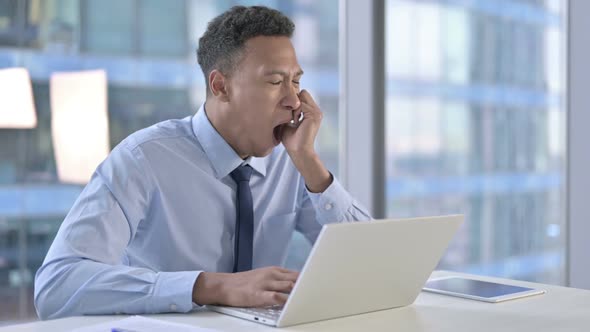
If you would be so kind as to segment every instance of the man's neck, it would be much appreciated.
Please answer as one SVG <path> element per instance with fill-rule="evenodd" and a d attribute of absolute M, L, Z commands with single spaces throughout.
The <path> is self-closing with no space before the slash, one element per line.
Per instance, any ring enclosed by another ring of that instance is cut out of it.
<path fill-rule="evenodd" d="M 247 159 L 249 156 L 246 154 L 240 153 L 237 144 L 238 130 L 232 130 L 232 128 L 236 128 L 236 126 L 226 126 L 233 122 L 229 117 L 230 111 L 223 108 L 223 106 L 211 100 L 207 99 L 204 108 L 206 116 L 213 127 L 219 134 L 243 160 Z"/>

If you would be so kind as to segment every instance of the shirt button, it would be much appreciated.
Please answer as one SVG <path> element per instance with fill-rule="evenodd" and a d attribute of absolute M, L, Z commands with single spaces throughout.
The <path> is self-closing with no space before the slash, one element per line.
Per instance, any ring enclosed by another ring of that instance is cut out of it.
<path fill-rule="evenodd" d="M 331 203 L 326 203 L 324 207 L 326 211 L 327 210 L 331 210 L 333 206 Z"/>
<path fill-rule="evenodd" d="M 170 310 L 175 311 L 177 310 L 177 306 L 175 304 L 171 304 L 170 306 Z"/>

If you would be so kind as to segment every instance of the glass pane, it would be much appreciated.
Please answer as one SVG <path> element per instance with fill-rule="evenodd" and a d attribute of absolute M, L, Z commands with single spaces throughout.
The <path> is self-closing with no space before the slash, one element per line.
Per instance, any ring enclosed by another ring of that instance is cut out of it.
<path fill-rule="evenodd" d="M 155 0 L 144 0 L 139 3 L 140 16 L 139 21 L 139 29 L 140 53 L 148 55 L 175 56 L 182 56 L 187 54 L 187 48 L 188 44 L 187 37 L 186 9 L 184 0 L 165 1 Z"/>
<path fill-rule="evenodd" d="M 6 46 L 37 47 L 39 43 L 41 21 L 42 15 L 42 2 L 39 0 L 4 0 L 0 2 L 0 45 Z"/>
<path fill-rule="evenodd" d="M 565 283 L 565 128 L 564 87 L 565 1 L 505 1 L 501 3 L 478 1 L 431 1 L 387 0 L 386 5 L 386 53 L 387 65 L 386 136 L 387 216 L 404 217 L 464 213 L 466 220 L 441 262 L 438 268 L 558 284 Z"/>
<path fill-rule="evenodd" d="M 190 99 L 187 91 L 167 88 L 141 88 L 113 87 L 108 90 L 109 98 L 109 125 L 111 144 L 113 147 L 130 134 L 158 122 L 174 118 L 182 118 L 190 115 L 195 112 L 190 108 Z"/>
<path fill-rule="evenodd" d="M 17 0 L 7 0 L 0 2 L 0 45 L 9 46 L 18 44 L 18 36 L 14 33 L 18 28 L 18 5 Z"/>
<path fill-rule="evenodd" d="M 67 53 L 77 51 L 79 47 L 80 29 L 80 2 L 68 0 L 43 0 L 41 37 L 40 46 L 50 52 L 62 52 Z"/>
<path fill-rule="evenodd" d="M 82 22 L 83 32 L 82 40 L 83 50 L 89 52 L 96 53 L 120 55 L 131 55 L 136 49 L 135 21 L 137 17 L 136 12 L 135 1 L 104 0 L 100 1 L 83 0 L 82 5 L 82 12 L 83 18 Z"/>

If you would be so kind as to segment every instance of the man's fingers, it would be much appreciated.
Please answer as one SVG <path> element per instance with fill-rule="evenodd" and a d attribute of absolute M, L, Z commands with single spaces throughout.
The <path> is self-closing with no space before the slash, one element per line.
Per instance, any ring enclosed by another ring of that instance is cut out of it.
<path fill-rule="evenodd" d="M 307 104 L 315 108 L 318 108 L 316 103 L 315 102 L 315 101 L 311 95 L 307 90 L 303 89 L 299 94 L 299 98 L 302 104 Z"/>
<path fill-rule="evenodd" d="M 282 273 L 282 277 L 281 275 L 282 280 L 290 281 L 291 282 L 295 283 L 297 280 L 299 276 L 299 272 L 288 272 L 286 273 Z"/>
<path fill-rule="evenodd" d="M 323 117 L 323 114 L 319 108 L 314 102 L 310 103 L 306 102 L 302 102 L 301 106 L 298 111 L 303 112 L 305 115 L 305 119 L 314 120 L 318 119 L 317 120 L 321 121 Z"/>
<path fill-rule="evenodd" d="M 323 113 L 318 109 L 320 108 L 315 108 L 312 106 L 308 104 L 302 104 L 304 105 L 300 108 L 301 112 L 305 113 L 305 118 L 308 119 L 317 119 L 321 120 L 323 117 Z"/>
<path fill-rule="evenodd" d="M 307 90 L 303 89 L 298 93 L 298 96 L 301 102 L 307 101 L 309 100 L 311 96 L 309 92 Z"/>
<path fill-rule="evenodd" d="M 273 272 L 273 277 L 278 280 L 296 282 L 297 279 L 299 275 L 299 272 L 283 269 L 278 269 L 274 271 Z"/>
<path fill-rule="evenodd" d="M 288 295 L 280 292 L 271 291 L 267 291 L 263 293 L 264 304 L 262 305 L 264 306 L 281 305 L 285 304 L 288 298 Z"/>
<path fill-rule="evenodd" d="M 294 282 L 290 281 L 278 281 L 272 280 L 274 281 L 269 281 L 266 286 L 266 290 L 271 291 L 286 293 L 290 293 L 292 290 L 294 286 Z"/>
<path fill-rule="evenodd" d="M 274 266 L 269 268 L 273 271 L 277 271 L 283 273 L 294 273 L 298 274 L 298 272 L 293 270 L 288 269 L 277 266 Z"/>

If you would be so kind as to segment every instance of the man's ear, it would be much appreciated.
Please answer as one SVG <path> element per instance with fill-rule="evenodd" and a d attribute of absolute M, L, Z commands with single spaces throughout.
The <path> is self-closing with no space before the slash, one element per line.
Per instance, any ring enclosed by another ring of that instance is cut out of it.
<path fill-rule="evenodd" d="M 215 69 L 210 72 L 209 77 L 209 85 L 211 94 L 216 98 L 224 102 L 228 102 L 229 100 L 228 85 L 229 81 L 219 70 Z"/>

